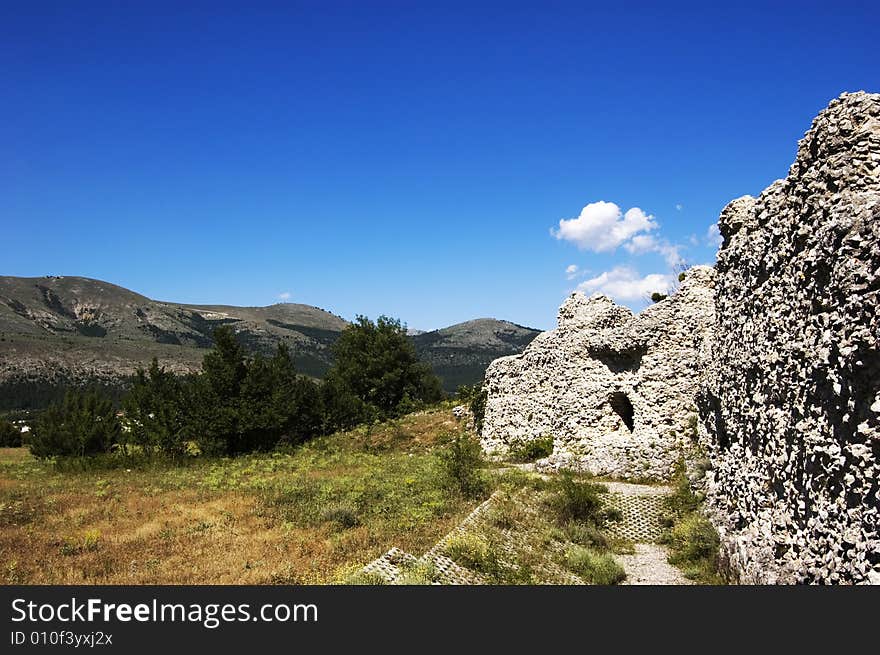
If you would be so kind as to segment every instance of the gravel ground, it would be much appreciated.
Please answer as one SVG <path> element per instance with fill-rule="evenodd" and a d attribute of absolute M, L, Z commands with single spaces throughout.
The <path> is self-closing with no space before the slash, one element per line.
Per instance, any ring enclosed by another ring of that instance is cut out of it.
<path fill-rule="evenodd" d="M 627 579 L 621 584 L 626 585 L 692 585 L 691 581 L 684 577 L 681 571 L 667 562 L 667 551 L 664 545 L 639 543 L 635 545 L 636 554 L 628 555 L 620 555 L 614 556 L 624 568 L 627 574 Z"/>

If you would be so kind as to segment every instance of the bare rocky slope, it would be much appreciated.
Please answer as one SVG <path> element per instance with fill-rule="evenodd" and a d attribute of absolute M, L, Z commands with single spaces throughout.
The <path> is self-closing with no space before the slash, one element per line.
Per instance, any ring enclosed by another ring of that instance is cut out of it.
<path fill-rule="evenodd" d="M 297 370 L 314 377 L 322 377 L 332 362 L 331 347 L 348 322 L 328 311 L 307 305 L 284 303 L 263 307 L 240 307 L 216 305 L 190 305 L 153 300 L 111 283 L 81 277 L 55 276 L 38 278 L 0 277 L 0 410 L 44 404 L 64 384 L 102 383 L 112 388 L 155 357 L 172 370 L 182 373 L 197 371 L 207 348 L 211 347 L 213 330 L 222 325 L 231 325 L 242 342 L 251 352 L 272 352 L 278 343 L 286 343 L 293 353 Z M 481 319 L 431 332 L 411 336 L 421 358 L 433 364 L 449 392 L 459 384 L 479 382 L 490 360 L 519 351 L 539 332 L 494 319 Z"/>

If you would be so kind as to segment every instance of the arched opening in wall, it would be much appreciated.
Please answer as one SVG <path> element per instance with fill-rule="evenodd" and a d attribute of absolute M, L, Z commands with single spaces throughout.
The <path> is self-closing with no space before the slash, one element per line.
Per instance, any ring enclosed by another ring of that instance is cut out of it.
<path fill-rule="evenodd" d="M 621 392 L 616 392 L 610 395 L 609 402 L 611 407 L 618 415 L 631 433 L 634 428 L 634 410 L 631 402 L 625 393 Z"/>

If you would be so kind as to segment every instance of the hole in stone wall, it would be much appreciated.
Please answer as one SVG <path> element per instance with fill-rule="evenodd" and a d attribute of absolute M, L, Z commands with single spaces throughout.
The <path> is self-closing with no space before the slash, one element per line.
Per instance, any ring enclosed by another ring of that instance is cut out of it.
<path fill-rule="evenodd" d="M 631 433 L 634 428 L 634 410 L 631 402 L 625 393 L 621 392 L 615 392 L 610 396 L 609 401 L 612 408 L 620 417 Z"/>

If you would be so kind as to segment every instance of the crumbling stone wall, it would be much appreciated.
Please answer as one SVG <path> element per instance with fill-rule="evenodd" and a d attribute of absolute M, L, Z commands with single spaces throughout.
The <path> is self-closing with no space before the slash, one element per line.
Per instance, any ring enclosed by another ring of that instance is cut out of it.
<path fill-rule="evenodd" d="M 557 329 L 540 334 L 521 354 L 495 360 L 486 372 L 485 384 L 488 395 L 482 437 L 483 448 L 491 453 L 504 454 L 516 443 L 552 434 L 554 441 L 554 454 L 538 463 L 541 469 L 571 468 L 623 478 L 668 478 L 683 446 L 690 440 L 696 415 L 695 397 L 700 385 L 698 375 L 714 321 L 714 270 L 708 266 L 689 269 L 679 291 L 636 315 L 601 294 L 588 298 L 579 292 L 571 295 L 559 309 Z"/>
<path fill-rule="evenodd" d="M 880 163 L 880 94 L 843 94 L 820 113 L 800 144 L 788 177 L 769 186 L 758 199 L 746 197 L 733 201 L 722 213 L 719 225 L 724 240 L 717 262 L 716 338 L 699 403 L 705 440 L 713 466 L 707 485 L 709 506 L 723 539 L 723 551 L 730 569 L 743 583 L 880 581 L 880 395 Z"/>

